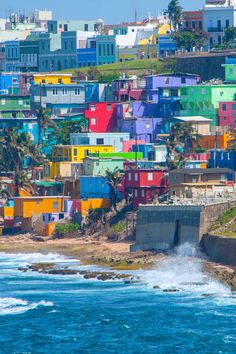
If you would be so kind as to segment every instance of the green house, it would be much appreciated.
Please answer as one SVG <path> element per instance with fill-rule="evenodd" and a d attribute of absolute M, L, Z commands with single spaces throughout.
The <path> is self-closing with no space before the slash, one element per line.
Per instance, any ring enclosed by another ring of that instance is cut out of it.
<path fill-rule="evenodd" d="M 113 171 L 117 168 L 118 168 L 123 171 L 123 167 L 124 159 L 122 158 L 107 158 L 91 157 L 87 157 L 84 159 L 83 168 L 83 174 L 87 176 L 98 176 L 100 175 L 105 176 L 107 170 Z"/>
<path fill-rule="evenodd" d="M 21 118 L 26 117 L 30 115 L 30 95 L 22 95 L 18 94 L 20 95 L 0 95 L 0 118 Z"/>
<path fill-rule="evenodd" d="M 180 88 L 180 100 L 184 110 L 180 111 L 181 116 L 202 116 L 211 119 L 212 121 L 211 125 L 216 126 L 218 125 L 218 116 L 219 102 L 232 101 L 236 99 L 236 85 L 203 85 L 183 87 Z"/>

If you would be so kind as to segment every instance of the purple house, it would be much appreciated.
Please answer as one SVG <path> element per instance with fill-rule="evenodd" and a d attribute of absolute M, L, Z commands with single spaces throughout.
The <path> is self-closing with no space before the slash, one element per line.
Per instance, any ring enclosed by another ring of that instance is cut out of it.
<path fill-rule="evenodd" d="M 143 140 L 147 143 L 152 143 L 155 139 L 157 134 L 161 132 L 163 123 L 161 118 L 150 118 L 144 117 L 146 118 L 135 118 L 125 119 L 121 120 L 120 125 L 120 131 L 123 132 L 129 132 L 130 134 L 131 139 L 134 139 Z"/>
<path fill-rule="evenodd" d="M 193 86 L 200 82 L 200 77 L 196 75 L 186 74 L 167 74 L 165 75 L 155 75 L 146 76 L 146 80 L 147 98 L 149 101 L 160 102 L 163 97 L 178 97 L 178 91 L 180 87 L 185 86 Z"/>

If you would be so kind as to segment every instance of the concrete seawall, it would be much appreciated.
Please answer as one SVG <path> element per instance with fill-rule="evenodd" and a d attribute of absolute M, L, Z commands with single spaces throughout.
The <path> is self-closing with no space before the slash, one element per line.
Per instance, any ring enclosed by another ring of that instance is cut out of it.
<path fill-rule="evenodd" d="M 204 234 L 208 232 L 209 227 L 216 221 L 220 214 L 229 209 L 235 204 L 235 201 L 223 201 L 217 203 L 205 205 L 144 205 L 140 206 L 137 215 L 136 238 L 135 244 L 131 246 L 131 251 L 142 250 L 153 250 L 165 251 L 179 245 L 186 243 L 190 243 L 195 245 L 199 244 Z"/>
<path fill-rule="evenodd" d="M 232 266 L 236 266 L 236 239 L 230 238 L 226 238 L 218 236 L 208 234 L 203 236 L 201 244 L 203 251 L 209 256 L 210 260 Z"/>

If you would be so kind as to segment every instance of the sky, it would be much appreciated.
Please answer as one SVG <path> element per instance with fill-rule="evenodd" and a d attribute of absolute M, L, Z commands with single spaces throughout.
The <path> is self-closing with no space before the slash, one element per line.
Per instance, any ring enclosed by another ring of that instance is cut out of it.
<path fill-rule="evenodd" d="M 35 9 L 43 9 L 52 10 L 54 14 L 54 19 L 92 19 L 103 18 L 107 24 L 116 23 L 126 21 L 134 21 L 135 7 L 137 8 L 138 20 L 141 20 L 148 17 L 149 10 L 153 17 L 157 16 L 158 12 L 167 8 L 169 0 L 0 0 L 1 4 L 0 9 L 0 17 L 5 18 L 9 11 L 14 12 L 20 11 L 25 12 L 31 11 Z M 180 0 L 182 7 L 188 10 L 196 10 L 203 6 L 204 0 Z"/>

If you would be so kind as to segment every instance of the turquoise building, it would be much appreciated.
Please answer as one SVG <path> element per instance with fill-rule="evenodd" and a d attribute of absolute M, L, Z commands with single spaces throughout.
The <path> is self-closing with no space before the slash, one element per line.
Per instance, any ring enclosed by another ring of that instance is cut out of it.
<path fill-rule="evenodd" d="M 116 45 L 116 41 L 115 36 L 107 35 L 103 35 L 101 36 L 97 36 L 96 39 L 96 64 L 98 65 L 115 63 L 117 58 Z"/>

